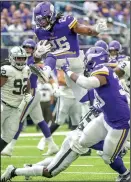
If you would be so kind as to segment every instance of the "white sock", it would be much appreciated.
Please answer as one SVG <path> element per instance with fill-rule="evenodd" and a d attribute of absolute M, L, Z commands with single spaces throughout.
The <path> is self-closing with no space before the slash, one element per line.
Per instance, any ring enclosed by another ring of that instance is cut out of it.
<path fill-rule="evenodd" d="M 48 66 L 44 66 L 43 70 L 46 74 L 47 72 L 48 78 L 50 76 L 51 72 L 51 68 Z"/>
<path fill-rule="evenodd" d="M 15 174 L 18 176 L 42 176 L 43 174 L 43 166 L 34 165 L 34 166 L 27 168 L 18 168 L 15 170 Z"/>
<path fill-rule="evenodd" d="M 46 138 L 46 140 L 48 144 L 48 147 L 50 145 L 54 145 L 55 144 L 51 135 L 50 137 Z"/>
<path fill-rule="evenodd" d="M 18 140 L 12 139 L 11 143 L 10 141 L 10 146 L 14 148 L 15 145 L 17 141 Z"/>
<path fill-rule="evenodd" d="M 122 174 L 122 176 L 126 175 L 130 172 L 129 171 L 128 169 L 126 172 Z"/>

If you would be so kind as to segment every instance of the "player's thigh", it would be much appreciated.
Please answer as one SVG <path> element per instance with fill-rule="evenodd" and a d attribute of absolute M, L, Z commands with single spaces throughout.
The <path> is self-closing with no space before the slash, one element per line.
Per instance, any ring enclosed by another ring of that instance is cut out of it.
<path fill-rule="evenodd" d="M 79 153 L 78 155 L 77 153 L 72 151 L 70 147 L 70 143 L 68 142 L 70 142 L 68 138 L 66 138 L 63 143 L 60 150 L 56 155 L 52 161 L 49 165 L 50 166 L 47 166 L 48 171 L 52 174 L 51 175 L 55 176 L 60 173 L 60 172 L 64 170 L 68 167 L 69 167 L 71 163 L 79 157 Z"/>
<path fill-rule="evenodd" d="M 11 112 L 12 112 L 12 108 L 7 106 L 4 104 L 3 105 L 3 111 L 1 113 L 1 128 L 3 124 L 7 117 L 8 118 L 9 117 Z"/>
<path fill-rule="evenodd" d="M 106 138 L 107 131 L 105 127 L 104 126 L 104 119 L 103 114 L 101 114 L 96 118 L 95 118 L 90 122 L 88 124 L 83 131 L 83 132 L 80 138 L 79 143 L 84 147 L 90 147 L 102 140 L 104 140 L 105 136 Z"/>
<path fill-rule="evenodd" d="M 32 110 L 29 114 L 34 124 L 36 124 L 36 125 L 40 122 L 44 120 L 42 111 L 41 107 L 40 102 L 37 102 L 35 106 L 35 108 L 34 106 Z"/>
<path fill-rule="evenodd" d="M 69 117 L 70 115 L 72 125 L 78 125 L 80 121 L 82 115 L 81 114 L 81 104 L 77 101 L 75 100 L 77 99 L 73 99 L 72 106 L 70 108 L 69 113 Z"/>
<path fill-rule="evenodd" d="M 105 162 L 105 163 L 109 164 L 110 162 L 114 161 L 115 157 L 116 158 L 123 147 L 127 139 L 128 133 L 129 133 L 129 129 L 122 129 L 120 130 L 114 129 L 110 127 L 108 128 L 110 128 L 104 141 L 103 152 L 103 158 Z"/>
<path fill-rule="evenodd" d="M 9 118 L 6 118 L 2 126 L 1 135 L 2 135 L 2 139 L 8 143 L 12 140 L 19 128 L 20 114 L 18 110 L 13 108 L 12 108 L 9 116 L 7 117 Z"/>
<path fill-rule="evenodd" d="M 68 99 L 68 103 L 67 100 L 65 97 L 61 96 L 59 97 L 58 97 L 57 101 L 56 114 L 56 118 L 55 123 L 59 124 L 60 125 L 64 124 L 66 118 L 67 118 L 69 110 L 69 104 L 70 104 Z"/>

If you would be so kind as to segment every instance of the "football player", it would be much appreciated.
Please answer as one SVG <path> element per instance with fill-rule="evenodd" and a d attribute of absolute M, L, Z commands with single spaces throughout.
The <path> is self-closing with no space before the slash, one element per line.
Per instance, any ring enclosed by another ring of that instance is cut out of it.
<path fill-rule="evenodd" d="M 118 78 L 114 71 L 110 68 L 101 64 L 107 63 L 109 58 L 107 52 L 103 48 L 97 47 L 92 47 L 87 51 L 86 56 L 87 60 L 86 67 L 91 76 L 89 77 L 79 76 L 78 74 L 74 73 L 70 70 L 68 61 L 62 68 L 65 72 L 77 85 L 81 87 L 89 90 L 94 88 L 94 93 L 95 99 L 97 103 L 97 108 L 100 108 L 104 114 L 104 118 L 100 120 L 94 119 L 94 122 L 90 122 L 87 127 L 83 131 L 83 133 L 79 141 L 84 148 L 85 146 L 89 147 L 95 144 L 104 139 L 103 153 L 102 157 L 105 163 L 111 166 L 113 162 L 120 152 L 126 141 L 129 131 L 130 111 L 127 100 L 125 92 L 121 86 L 119 82 Z M 120 180 L 128 174 L 128 178 L 131 175 L 127 169 L 123 168 L 123 171 L 119 172 L 119 168 L 116 168 L 120 175 Z M 95 136 L 93 132 L 93 131 L 95 131 Z M 99 131 L 96 129 L 99 128 Z"/>
<path fill-rule="evenodd" d="M 49 76 L 51 72 L 56 67 L 56 65 L 59 69 L 66 60 L 66 56 L 67 58 L 68 56 L 71 67 L 72 70 L 78 73 L 82 73 L 83 75 L 83 67 L 84 67 L 83 63 L 84 55 L 83 51 L 79 50 L 78 38 L 77 34 L 92 36 L 96 36 L 101 32 L 107 29 L 106 21 L 105 20 L 101 20 L 93 27 L 86 26 L 77 22 L 77 21 L 74 17 L 70 16 L 62 16 L 60 13 L 56 14 L 54 6 L 49 2 L 42 2 L 37 5 L 34 10 L 34 19 L 36 23 L 36 26 L 35 33 L 39 41 L 40 40 L 47 40 L 51 43 L 52 47 L 52 50 L 48 53 L 44 62 L 45 65 L 44 70 L 39 70 L 41 76 L 45 82 L 48 81 Z M 68 86 L 70 86 L 70 80 L 66 78 L 66 83 L 67 81 Z M 42 57 L 38 54 L 37 55 L 38 57 Z"/>
<path fill-rule="evenodd" d="M 52 137 L 51 134 L 50 130 L 45 120 L 44 120 L 40 104 L 40 94 L 38 90 L 37 89 L 37 76 L 32 73 L 30 76 L 30 82 L 32 97 L 33 95 L 34 99 L 32 103 L 28 112 L 27 112 L 30 116 L 35 124 L 39 126 L 46 139 L 46 141 L 48 144 L 48 149 L 47 154 L 50 155 L 57 153 L 59 149 L 58 148 L 58 147 L 54 142 Z M 35 64 L 34 56 L 33 56 L 36 46 L 36 45 L 35 41 L 31 39 L 28 39 L 24 41 L 22 46 L 23 46 L 24 50 L 25 49 L 28 56 L 27 63 L 28 66 L 32 64 Z M 3 150 L 1 154 L 11 156 L 15 145 L 20 133 L 22 129 L 22 127 L 23 121 L 20 125 L 19 129 L 11 143 Z"/>
<path fill-rule="evenodd" d="M 7 65 L 3 65 L 1 68 L 1 100 L 3 108 L 3 110 L 1 113 L 1 132 L 2 136 L 0 142 L 0 149 L 1 151 L 6 147 L 8 143 L 10 143 L 13 138 L 19 127 L 19 121 L 23 118 L 25 114 L 27 109 L 31 103 L 33 99 L 32 95 L 30 93 L 30 81 L 29 83 L 30 70 L 28 66 L 26 65 L 27 55 L 25 50 L 21 47 L 14 47 L 10 50 L 9 55 L 9 64 Z"/>

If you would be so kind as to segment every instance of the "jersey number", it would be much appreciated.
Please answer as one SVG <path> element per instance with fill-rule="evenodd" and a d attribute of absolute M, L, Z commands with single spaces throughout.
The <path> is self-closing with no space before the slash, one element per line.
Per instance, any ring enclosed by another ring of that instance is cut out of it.
<path fill-rule="evenodd" d="M 67 39 L 66 36 L 63 36 L 63 37 L 53 40 L 50 41 L 52 45 L 53 50 L 54 49 L 58 49 L 56 48 L 61 49 L 63 49 L 64 47 L 65 51 L 68 51 L 70 49 L 70 45 L 68 41 L 67 43 Z"/>
<path fill-rule="evenodd" d="M 13 90 L 13 94 L 18 95 L 25 94 L 27 90 L 27 82 L 28 78 L 24 78 L 23 80 L 21 79 L 16 79 L 14 82 L 14 88 L 18 89 L 17 90 Z M 24 85 L 24 83 L 25 83 L 25 84 Z"/>

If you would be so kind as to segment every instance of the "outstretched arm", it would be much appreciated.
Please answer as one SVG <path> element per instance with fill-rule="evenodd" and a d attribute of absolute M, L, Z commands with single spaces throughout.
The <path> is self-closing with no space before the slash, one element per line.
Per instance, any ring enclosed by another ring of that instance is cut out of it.
<path fill-rule="evenodd" d="M 107 30 L 107 26 L 106 22 L 102 20 L 103 21 L 98 21 L 100 22 L 96 23 L 96 25 L 92 26 L 87 26 L 83 24 L 78 23 L 78 22 L 73 26 L 72 30 L 76 33 L 83 35 L 96 36 L 101 32 L 105 30 Z"/>

